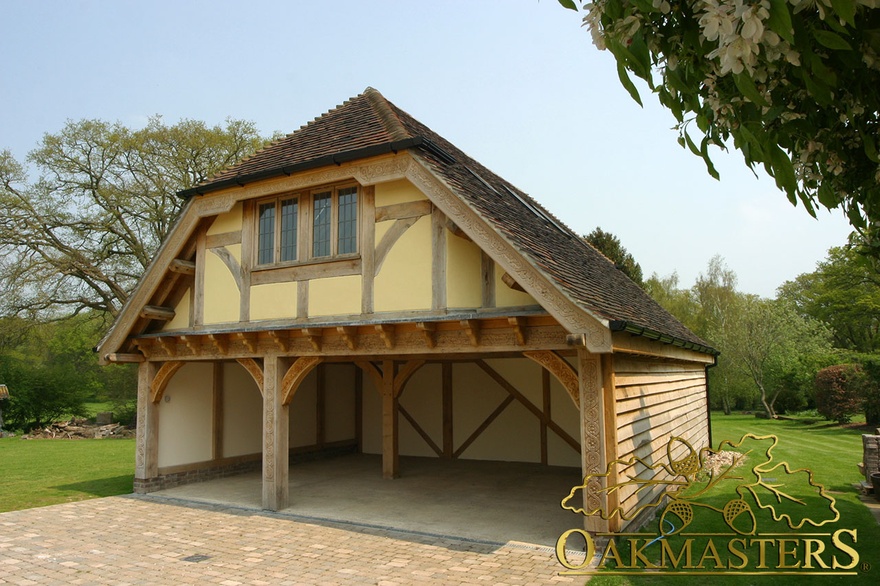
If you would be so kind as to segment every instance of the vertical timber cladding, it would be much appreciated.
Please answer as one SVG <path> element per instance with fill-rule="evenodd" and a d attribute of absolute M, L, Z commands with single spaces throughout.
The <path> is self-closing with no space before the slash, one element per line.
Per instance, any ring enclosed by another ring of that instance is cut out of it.
<path fill-rule="evenodd" d="M 617 430 L 618 440 L 618 458 L 638 457 L 650 464 L 658 464 L 667 461 L 667 444 L 672 437 L 683 437 L 696 449 L 708 445 L 708 421 L 706 417 L 706 391 L 705 364 L 615 353 L 614 358 Z M 640 504 L 650 502 L 657 498 L 662 488 L 636 493 L 636 487 L 624 487 L 620 494 L 620 503 L 624 511 L 631 511 Z M 686 448 L 679 443 L 672 455 L 677 459 L 686 455 Z"/>

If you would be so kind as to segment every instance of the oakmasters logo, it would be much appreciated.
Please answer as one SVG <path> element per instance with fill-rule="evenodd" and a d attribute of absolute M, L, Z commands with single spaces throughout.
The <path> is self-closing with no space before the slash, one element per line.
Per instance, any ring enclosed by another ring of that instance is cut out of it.
<path fill-rule="evenodd" d="M 557 541 L 556 554 L 567 575 L 697 574 L 800 575 L 855 575 L 869 570 L 868 564 L 860 564 L 856 530 L 839 527 L 840 516 L 835 501 L 807 468 L 794 468 L 773 456 L 779 438 L 747 434 L 737 442 L 723 441 L 717 450 L 705 447 L 697 451 L 685 440 L 676 436 L 667 443 L 664 461 L 654 462 L 644 457 L 612 461 L 602 474 L 589 475 L 560 502 L 565 509 L 605 521 L 610 528 L 649 517 L 653 508 L 659 513 L 656 533 L 588 532 L 578 528 L 564 532 Z"/>

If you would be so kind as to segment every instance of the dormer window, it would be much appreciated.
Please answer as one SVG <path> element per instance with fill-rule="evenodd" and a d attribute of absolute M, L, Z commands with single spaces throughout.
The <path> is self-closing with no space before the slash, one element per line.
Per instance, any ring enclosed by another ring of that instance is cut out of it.
<path fill-rule="evenodd" d="M 358 251 L 358 188 L 355 184 L 316 189 L 305 193 L 289 194 L 257 203 L 257 267 L 315 261 L 342 256 L 356 255 Z"/>

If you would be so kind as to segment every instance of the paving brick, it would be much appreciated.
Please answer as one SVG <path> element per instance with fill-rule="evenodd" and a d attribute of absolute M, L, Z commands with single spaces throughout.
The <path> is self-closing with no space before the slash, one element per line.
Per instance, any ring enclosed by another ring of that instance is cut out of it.
<path fill-rule="evenodd" d="M 0 514 L 0 584 L 92 584 L 122 586 L 150 584 L 216 584 L 220 585 L 375 584 L 397 585 L 420 584 L 525 584 L 570 583 L 574 580 L 557 575 L 561 568 L 552 556 L 520 544 L 499 546 L 409 532 L 353 525 L 313 524 L 283 513 L 244 512 L 220 506 L 165 501 L 151 496 L 126 496 L 99 499 Z M 208 558 L 189 558 L 199 554 Z"/>

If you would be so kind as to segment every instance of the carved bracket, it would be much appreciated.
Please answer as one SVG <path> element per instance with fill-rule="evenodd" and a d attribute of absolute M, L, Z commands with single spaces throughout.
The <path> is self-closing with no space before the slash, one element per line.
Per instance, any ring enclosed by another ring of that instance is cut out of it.
<path fill-rule="evenodd" d="M 579 379 L 578 374 L 570 364 L 553 351 L 529 351 L 522 354 L 537 363 L 547 370 L 558 380 L 574 402 L 575 406 L 580 407 Z"/>
<path fill-rule="evenodd" d="M 158 403 L 161 399 L 166 388 L 174 374 L 186 363 L 178 361 L 173 362 L 165 362 L 159 369 L 150 385 L 151 393 L 150 399 L 154 403 Z"/>
<path fill-rule="evenodd" d="M 242 358 L 237 360 L 238 363 L 245 368 L 252 377 L 257 385 L 261 393 L 261 395 L 264 394 L 264 379 L 263 370 L 259 363 L 254 358 Z"/>
<path fill-rule="evenodd" d="M 289 405 L 293 397 L 303 381 L 309 373 L 323 361 L 322 357 L 312 356 L 304 356 L 298 358 L 287 371 L 284 376 L 281 383 L 282 401 L 282 405 Z"/>

